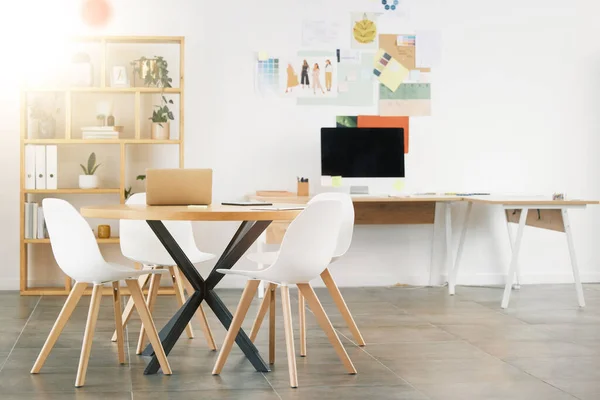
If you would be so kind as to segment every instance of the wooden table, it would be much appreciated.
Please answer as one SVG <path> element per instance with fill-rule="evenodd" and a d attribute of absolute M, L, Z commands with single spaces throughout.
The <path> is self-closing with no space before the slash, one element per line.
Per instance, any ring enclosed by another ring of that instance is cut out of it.
<path fill-rule="evenodd" d="M 191 284 L 195 290 L 185 303 L 162 329 L 160 335 L 165 352 L 169 353 L 204 300 L 227 330 L 233 318 L 231 313 L 213 290 L 224 276 L 215 270 L 220 269 L 230 269 L 258 238 L 273 220 L 284 221 L 291 221 L 301 212 L 297 210 L 276 211 L 254 210 L 247 207 L 221 206 L 216 205 L 207 207 L 190 206 L 107 205 L 83 207 L 80 212 L 84 217 L 95 218 L 141 220 L 145 220 Z M 202 277 L 163 224 L 164 220 L 197 221 L 243 221 L 206 280 Z M 258 372 L 268 372 L 270 369 L 244 331 L 240 330 L 236 342 Z M 149 344 L 142 354 L 153 357 L 145 370 L 144 374 L 155 374 L 159 368 L 158 360 Z"/>
<path fill-rule="evenodd" d="M 467 209 L 459 242 L 456 259 L 449 280 L 449 294 L 454 294 L 459 265 L 466 237 L 472 205 L 479 204 L 502 207 L 505 213 L 512 255 L 508 270 L 501 307 L 507 309 L 513 284 L 515 278 L 518 286 L 520 282 L 520 274 L 518 266 L 518 258 L 524 229 L 526 225 L 565 233 L 571 261 L 577 295 L 578 302 L 581 307 L 585 307 L 585 302 L 579 272 L 568 212 L 569 209 L 583 209 L 589 205 L 600 204 L 598 201 L 580 200 L 553 200 L 546 196 L 526 196 L 492 195 L 488 196 L 480 196 L 464 197 L 463 200 L 468 202 Z M 516 237 L 513 236 L 509 223 L 518 223 Z"/>

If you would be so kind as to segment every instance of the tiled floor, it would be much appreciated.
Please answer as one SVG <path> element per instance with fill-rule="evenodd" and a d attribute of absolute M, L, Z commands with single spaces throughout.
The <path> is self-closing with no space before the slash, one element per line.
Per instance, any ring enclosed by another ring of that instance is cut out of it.
<path fill-rule="evenodd" d="M 346 289 L 342 291 L 367 342 L 364 348 L 357 347 L 327 293 L 321 289 L 317 291 L 358 371 L 356 376 L 348 376 L 311 314 L 307 314 L 308 334 L 308 358 L 298 358 L 299 389 L 289 388 L 282 319 L 278 308 L 277 349 L 276 362 L 271 373 L 257 373 L 235 347 L 221 376 L 210 375 L 217 353 L 208 351 L 200 329 L 195 320 L 196 339 L 180 339 L 169 358 L 175 375 L 144 376 L 142 372 L 146 361 L 135 353 L 139 324 L 138 320 L 132 321 L 127 332 L 128 364 L 117 366 L 116 345 L 109 340 L 113 330 L 111 298 L 103 298 L 85 388 L 75 389 L 74 383 L 89 298 L 83 298 L 39 376 L 28 373 L 64 301 L 64 297 L 21 297 L 15 292 L 0 292 L 0 400 L 46 399 L 111 400 L 134 399 L 345 399 L 416 399 L 463 400 L 494 399 L 527 400 L 600 399 L 600 285 L 586 285 L 585 292 L 588 307 L 581 311 L 577 306 L 572 285 L 551 286 L 526 286 L 514 293 L 508 311 L 500 310 L 501 288 L 458 287 L 456 296 L 450 298 L 444 288 L 368 288 Z M 157 325 L 162 326 L 176 308 L 172 297 L 160 297 L 155 313 Z M 223 299 L 233 311 L 241 294 L 241 290 L 220 290 Z M 208 311 L 218 345 L 223 342 L 225 331 Z M 267 330 L 263 328 L 256 343 L 260 350 L 267 353 Z M 249 330 L 258 305 L 256 300 L 243 327 Z"/>

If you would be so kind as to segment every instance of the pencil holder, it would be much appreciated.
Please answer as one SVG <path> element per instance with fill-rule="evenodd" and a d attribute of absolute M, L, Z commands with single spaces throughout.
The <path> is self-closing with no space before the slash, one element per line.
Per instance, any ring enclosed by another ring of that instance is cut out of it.
<path fill-rule="evenodd" d="M 302 197 L 303 196 L 309 196 L 309 182 L 298 182 L 297 185 L 298 185 L 297 190 L 297 195 Z"/>
<path fill-rule="evenodd" d="M 111 232 L 110 227 L 109 225 L 99 225 L 98 228 L 98 238 L 106 239 L 111 237 L 110 236 Z"/>

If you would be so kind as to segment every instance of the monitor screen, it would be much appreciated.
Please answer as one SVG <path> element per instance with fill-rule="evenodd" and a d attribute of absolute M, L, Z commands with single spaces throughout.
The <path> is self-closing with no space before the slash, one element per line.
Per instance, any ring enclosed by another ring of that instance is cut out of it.
<path fill-rule="evenodd" d="M 321 128 L 321 168 L 322 176 L 340 176 L 348 178 L 398 178 L 405 177 L 404 148 L 404 128 Z"/>

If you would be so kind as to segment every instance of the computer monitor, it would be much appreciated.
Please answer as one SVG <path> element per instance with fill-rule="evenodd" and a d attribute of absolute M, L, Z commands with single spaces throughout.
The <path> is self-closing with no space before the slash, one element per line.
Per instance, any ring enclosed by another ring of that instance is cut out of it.
<path fill-rule="evenodd" d="M 365 186 L 372 186 L 372 178 L 405 178 L 404 141 L 404 128 L 321 128 L 321 176 L 341 176 L 345 180 L 351 177 L 353 186 L 350 190 L 356 193 L 365 193 Z M 363 184 L 362 188 L 356 187 Z"/>

